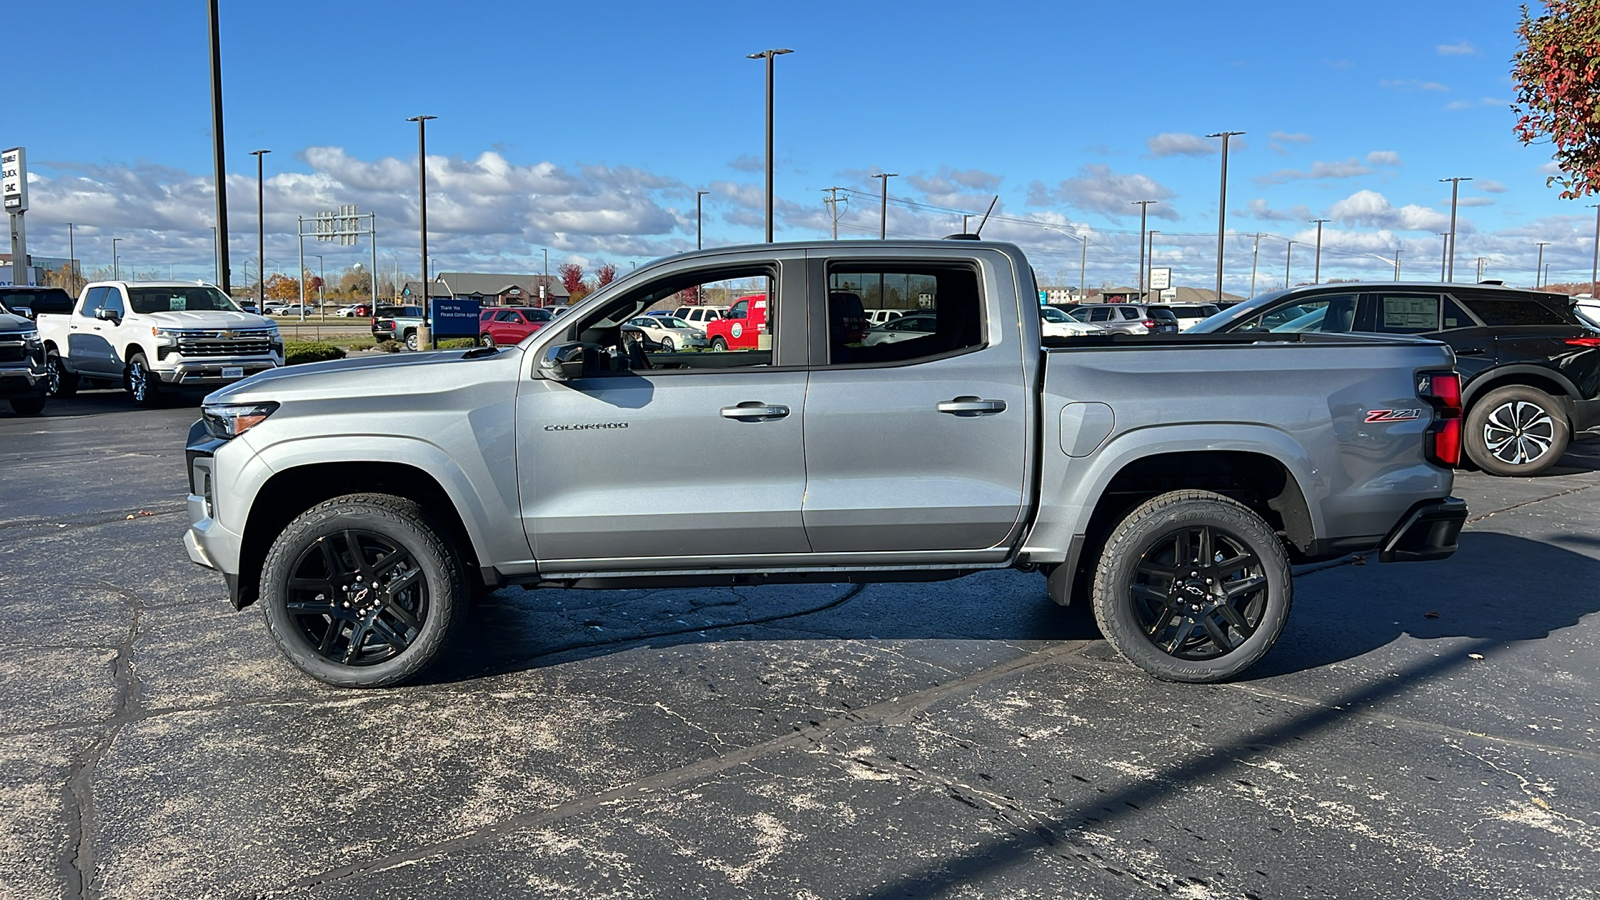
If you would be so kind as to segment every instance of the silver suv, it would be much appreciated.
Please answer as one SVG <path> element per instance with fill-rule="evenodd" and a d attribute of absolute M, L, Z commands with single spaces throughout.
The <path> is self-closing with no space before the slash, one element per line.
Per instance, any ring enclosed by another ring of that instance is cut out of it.
<path fill-rule="evenodd" d="M 1110 332 L 1136 334 L 1175 333 L 1180 330 L 1177 317 L 1168 310 L 1133 303 L 1094 303 L 1078 305 L 1064 310 L 1070 316 L 1078 321 L 1098 326 Z"/>

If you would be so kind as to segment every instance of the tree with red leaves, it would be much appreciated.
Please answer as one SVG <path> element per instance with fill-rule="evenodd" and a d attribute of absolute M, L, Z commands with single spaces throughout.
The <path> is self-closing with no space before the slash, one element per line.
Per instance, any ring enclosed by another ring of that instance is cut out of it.
<path fill-rule="evenodd" d="M 605 286 L 615 280 L 617 272 L 616 266 L 609 263 L 602 263 L 597 267 L 596 274 L 596 287 L 597 289 Z"/>
<path fill-rule="evenodd" d="M 1523 46 L 1513 61 L 1512 74 L 1518 96 L 1513 110 L 1520 115 L 1513 131 L 1524 145 L 1547 139 L 1555 146 L 1554 160 L 1562 174 L 1547 178 L 1547 185 L 1561 184 L 1563 199 L 1574 199 L 1600 192 L 1600 3 L 1595 0 L 1545 0 L 1545 15 L 1532 19 L 1525 5 L 1517 32 Z"/>
<path fill-rule="evenodd" d="M 569 302 L 575 303 L 590 292 L 591 288 L 584 280 L 582 267 L 576 263 L 568 262 L 559 266 L 558 271 L 561 280 L 569 295 Z"/>

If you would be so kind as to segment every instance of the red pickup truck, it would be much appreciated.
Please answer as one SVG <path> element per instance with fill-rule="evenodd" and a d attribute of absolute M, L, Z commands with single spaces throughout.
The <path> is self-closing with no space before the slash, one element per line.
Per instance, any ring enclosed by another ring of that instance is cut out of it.
<path fill-rule="evenodd" d="M 529 335 L 537 331 L 554 318 L 552 312 L 543 308 L 492 308 L 482 310 L 480 314 L 480 340 L 486 346 L 491 347 L 516 344 Z"/>
<path fill-rule="evenodd" d="M 748 295 L 738 298 L 722 317 L 704 323 L 712 351 L 762 349 L 762 343 L 770 343 L 768 324 L 768 299 L 765 293 Z"/>

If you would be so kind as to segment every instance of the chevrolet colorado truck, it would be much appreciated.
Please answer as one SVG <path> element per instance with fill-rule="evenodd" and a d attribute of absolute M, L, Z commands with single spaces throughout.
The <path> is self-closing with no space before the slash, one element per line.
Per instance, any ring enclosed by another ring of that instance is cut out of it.
<path fill-rule="evenodd" d="M 1161 679 L 1206 683 L 1238 675 L 1270 650 L 1291 608 L 1293 563 L 1374 551 L 1380 561 L 1433 560 L 1452 554 L 1467 508 L 1450 494 L 1461 438 L 1459 379 L 1446 345 L 1407 337 L 1338 334 L 1106 335 L 1042 340 L 1033 273 L 1020 248 L 1005 243 L 952 240 L 807 243 L 709 249 L 651 263 L 598 291 L 519 345 L 311 364 L 263 373 L 210 394 L 188 438 L 188 555 L 221 572 L 235 608 L 258 602 L 279 649 L 305 673 L 336 686 L 395 685 L 421 672 L 459 628 L 472 593 L 509 583 L 570 588 L 668 587 L 786 582 L 935 581 L 1008 566 L 1042 573 L 1055 603 L 1091 609 L 1104 635 L 1125 658 Z M 629 319 L 685 290 L 727 295 L 756 288 L 767 299 L 766 342 L 719 352 L 650 349 L 623 335 Z M 865 308 L 914 306 L 934 320 L 929 331 L 901 341 L 868 345 Z M 672 503 L 658 502 L 653 462 L 667 456 L 724 460 L 672 482 Z"/>
<path fill-rule="evenodd" d="M 121 385 L 137 404 L 154 405 L 163 391 L 216 387 L 285 365 L 283 343 L 276 325 L 262 316 L 244 312 L 217 287 L 194 282 L 145 282 L 113 281 L 86 284 L 71 314 L 39 315 L 36 322 L 49 359 L 51 395 L 71 397 L 83 380 Z"/>

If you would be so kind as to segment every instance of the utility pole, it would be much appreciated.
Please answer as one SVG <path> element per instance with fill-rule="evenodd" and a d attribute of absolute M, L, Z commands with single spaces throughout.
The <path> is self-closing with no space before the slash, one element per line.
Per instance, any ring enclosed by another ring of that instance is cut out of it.
<path fill-rule="evenodd" d="M 1399 282 L 1401 271 L 1401 264 L 1400 262 L 1401 250 L 1397 249 L 1394 256 L 1394 280 Z"/>
<path fill-rule="evenodd" d="M 1311 220 L 1317 224 L 1317 232 L 1313 284 L 1320 284 L 1320 259 L 1322 236 L 1323 224 L 1329 221 L 1329 219 L 1317 219 Z"/>
<path fill-rule="evenodd" d="M 1476 281 L 1480 284 L 1483 280 L 1484 265 L 1486 258 L 1481 256 L 1476 258 L 1477 266 L 1477 272 Z"/>
<path fill-rule="evenodd" d="M 1147 206 L 1160 201 L 1154 200 L 1131 201 L 1132 205 L 1141 205 L 1141 230 L 1139 247 L 1140 255 L 1138 275 L 1138 287 L 1142 301 L 1145 287 L 1145 235 L 1147 224 Z"/>
<path fill-rule="evenodd" d="M 1148 265 L 1150 269 L 1154 269 L 1154 256 L 1153 249 L 1155 236 L 1160 232 L 1156 230 L 1152 230 L 1148 232 L 1147 241 L 1147 250 L 1146 254 L 1148 261 Z"/>
<path fill-rule="evenodd" d="M 1284 288 L 1287 289 L 1290 285 L 1290 274 L 1292 263 L 1292 248 L 1295 242 L 1294 240 L 1289 240 L 1286 252 L 1286 266 Z"/>
<path fill-rule="evenodd" d="M 892 177 L 897 177 L 899 173 L 879 173 L 870 177 L 881 179 L 882 189 L 881 219 L 880 232 L 880 240 L 886 239 L 887 205 L 887 187 L 888 179 Z"/>
<path fill-rule="evenodd" d="M 1452 177 L 1438 180 L 1442 183 L 1447 181 L 1452 183 L 1452 196 L 1450 228 L 1446 251 L 1448 261 L 1444 281 L 1453 283 L 1453 264 L 1456 253 L 1457 215 L 1459 184 L 1462 181 L 1474 180 L 1469 177 Z"/>
<path fill-rule="evenodd" d="M 426 115 L 420 115 L 406 118 L 418 124 L 419 144 L 419 228 L 420 240 L 423 322 L 417 333 L 419 350 L 425 341 L 429 347 L 433 347 L 431 311 L 431 290 L 428 275 L 427 230 L 426 203 L 426 166 L 425 133 L 426 122 L 437 117 Z"/>
<path fill-rule="evenodd" d="M 703 190 L 697 190 L 696 195 L 696 213 L 697 235 L 697 249 L 703 249 L 702 214 L 702 197 L 711 192 Z"/>
<path fill-rule="evenodd" d="M 263 176 L 263 159 L 264 155 L 273 151 L 266 149 L 259 149 L 250 153 L 257 158 L 258 164 L 258 258 L 257 262 L 258 274 L 258 309 L 264 309 L 264 199 Z"/>
<path fill-rule="evenodd" d="M 792 53 L 792 49 L 771 49 L 747 55 L 750 59 L 765 59 L 767 71 L 766 92 L 766 243 L 772 243 L 774 238 L 773 162 L 773 105 L 774 61 L 776 56 Z"/>
<path fill-rule="evenodd" d="M 1083 234 L 1079 235 L 1082 244 L 1080 264 L 1079 296 L 1082 298 L 1087 296 L 1086 275 L 1086 264 L 1087 236 Z"/>
<path fill-rule="evenodd" d="M 1600 283 L 1600 204 L 1590 204 L 1589 206 L 1597 209 L 1594 249 L 1594 261 L 1592 270 L 1590 295 L 1592 299 L 1596 298 L 1597 283 Z"/>
<path fill-rule="evenodd" d="M 1219 302 L 1222 297 L 1225 226 L 1226 220 L 1226 203 L 1229 143 L 1230 137 L 1245 134 L 1241 131 L 1225 131 L 1207 135 L 1208 138 L 1222 138 L 1221 171 L 1221 186 L 1219 202 L 1219 218 L 1216 273 L 1216 297 Z"/>
<path fill-rule="evenodd" d="M 1544 247 L 1550 242 L 1544 241 L 1536 242 L 1538 249 L 1538 261 L 1536 264 L 1536 272 L 1535 289 L 1542 287 L 1541 273 L 1544 271 L 1544 265 L 1542 260 Z"/>
<path fill-rule="evenodd" d="M 838 239 L 837 228 L 839 217 L 838 207 L 839 199 L 836 193 L 840 190 L 848 190 L 838 186 L 835 186 L 822 190 L 831 196 L 824 201 L 829 206 L 832 229 L 832 239 L 836 241 Z M 844 199 L 848 202 L 848 196 Z"/>
<path fill-rule="evenodd" d="M 1259 232 L 1254 235 L 1254 243 L 1252 259 L 1252 270 L 1250 296 L 1255 297 L 1257 272 L 1260 242 L 1262 236 Z"/>
<path fill-rule="evenodd" d="M 218 14 L 218 0 L 208 0 L 208 21 L 210 37 L 210 62 L 214 164 L 215 179 L 214 186 L 215 214 L 218 233 L 216 253 L 220 289 L 231 296 L 231 278 L 229 262 L 227 206 L 225 174 L 224 135 L 220 52 L 220 30 Z"/>
<path fill-rule="evenodd" d="M 1451 236 L 1449 232 L 1438 233 L 1444 239 L 1441 254 L 1441 283 L 1445 282 L 1447 272 L 1446 268 L 1450 245 L 1450 238 Z"/>

